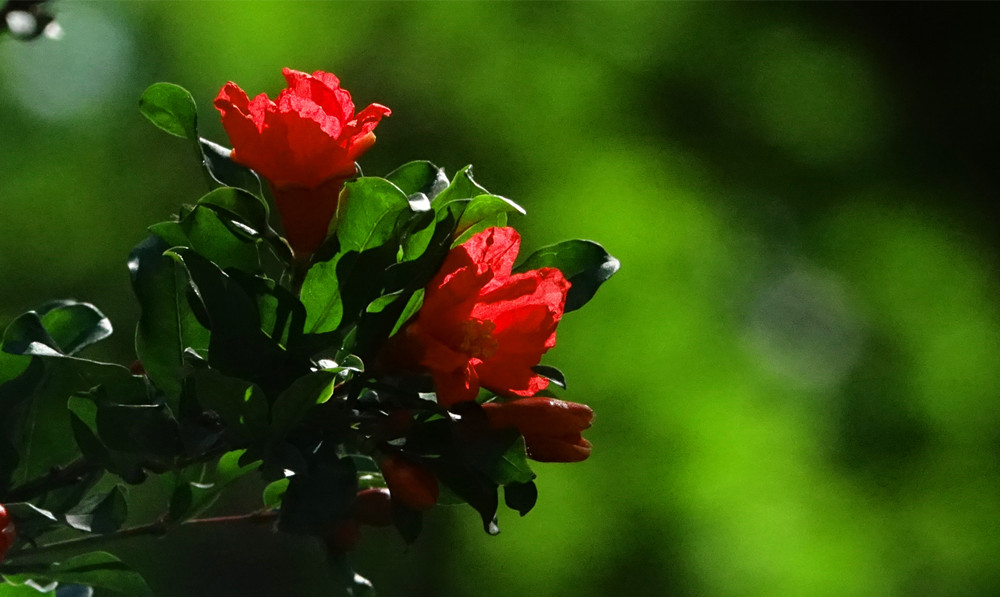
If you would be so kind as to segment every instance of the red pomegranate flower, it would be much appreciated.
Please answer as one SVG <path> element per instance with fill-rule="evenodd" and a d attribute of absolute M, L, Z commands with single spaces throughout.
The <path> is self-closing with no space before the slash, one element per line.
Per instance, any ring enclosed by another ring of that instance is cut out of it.
<path fill-rule="evenodd" d="M 439 403 L 446 407 L 475 398 L 481 386 L 508 397 L 532 396 L 547 386 L 548 380 L 531 371 L 546 351 L 555 345 L 557 325 L 562 316 L 569 283 L 557 268 L 543 268 L 512 276 L 511 271 L 519 249 L 520 237 L 513 228 L 488 228 L 449 252 L 440 271 L 426 288 L 423 305 L 416 319 L 409 324 L 390 347 L 390 351 L 407 365 L 420 367 L 432 373 Z"/>
<path fill-rule="evenodd" d="M 282 71 L 288 85 L 273 102 L 263 93 L 250 100 L 245 92 L 233 82 L 227 82 L 213 103 L 222 115 L 222 123 L 234 147 L 231 158 L 236 162 L 254 170 L 269 181 L 284 224 L 286 237 L 297 254 L 310 255 L 325 239 L 329 225 L 336 211 L 339 194 L 344 181 L 356 175 L 355 161 L 376 142 L 373 131 L 383 116 L 391 115 L 388 107 L 373 103 L 357 114 L 349 92 L 341 88 L 337 76 L 320 71 L 309 74 L 286 68 Z"/>
<path fill-rule="evenodd" d="M 502 403 L 487 403 L 482 405 L 492 427 L 499 429 L 514 427 L 524 436 L 529 458 L 544 462 L 572 462 L 581 461 L 589 457 L 592 445 L 581 436 L 581 432 L 590 427 L 593 419 L 593 411 L 587 405 L 543 397 L 530 397 Z"/>

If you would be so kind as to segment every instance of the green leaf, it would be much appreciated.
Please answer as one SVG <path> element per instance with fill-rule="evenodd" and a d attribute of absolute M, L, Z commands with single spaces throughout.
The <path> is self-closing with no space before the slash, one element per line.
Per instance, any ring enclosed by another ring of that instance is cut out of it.
<path fill-rule="evenodd" d="M 412 212 L 407 196 L 395 185 L 385 179 L 377 178 L 361 178 L 345 185 L 338 211 L 337 235 L 342 252 L 353 251 L 360 252 L 383 245 L 397 239 L 402 227 Z"/>
<path fill-rule="evenodd" d="M 169 134 L 194 141 L 198 140 L 197 129 L 197 112 L 194 100 L 190 93 L 185 89 L 177 85 L 169 83 L 155 83 L 147 88 L 141 96 L 139 104 L 141 113 L 156 126 Z"/>
<path fill-rule="evenodd" d="M 505 504 L 510 508 L 519 512 L 521 516 L 526 515 L 534 506 L 537 500 L 537 486 L 531 481 L 524 483 L 513 483 L 509 484 L 504 487 L 504 494 Z"/>
<path fill-rule="evenodd" d="M 474 197 L 464 211 L 455 231 L 455 240 L 452 246 L 461 244 L 477 233 L 494 226 L 506 226 L 508 213 L 519 213 L 523 215 L 526 213 L 522 207 L 510 200 L 500 196 L 487 194 Z"/>
<path fill-rule="evenodd" d="M 544 377 L 554 384 L 564 389 L 567 388 L 565 376 L 562 371 L 554 367 L 543 365 L 537 365 L 531 368 L 533 372 Z"/>
<path fill-rule="evenodd" d="M 111 335 L 112 329 L 110 321 L 94 305 L 70 300 L 60 300 L 47 303 L 37 310 L 41 318 L 42 325 L 63 353 L 69 355 L 75 354 L 84 348 Z"/>
<path fill-rule="evenodd" d="M 276 437 L 282 436 L 287 433 L 302 421 L 314 406 L 324 403 L 332 397 L 338 377 L 336 372 L 321 370 L 306 375 L 298 379 L 284 392 L 277 399 L 272 408 L 272 435 Z"/>
<path fill-rule="evenodd" d="M 203 159 L 203 166 L 213 180 L 224 187 L 234 187 L 245 191 L 259 198 L 264 196 L 260 180 L 256 173 L 250 169 L 235 163 L 231 159 L 232 150 L 228 149 L 209 140 L 200 137 L 199 144 Z"/>
<path fill-rule="evenodd" d="M 38 570 L 16 573 L 4 573 L 5 580 L 16 585 L 22 585 L 30 581 L 43 586 L 51 583 L 80 584 L 111 591 L 125 597 L 152 597 L 152 592 L 139 574 L 129 568 L 116 557 L 106 552 L 93 552 L 71 558 L 63 562 L 58 562 Z"/>
<path fill-rule="evenodd" d="M 101 534 L 110 534 L 116 532 L 124 523 L 127 517 L 128 507 L 124 489 L 120 486 L 115 486 L 106 494 L 91 495 L 77 506 L 65 514 L 65 519 L 70 526 L 79 530 Z"/>
<path fill-rule="evenodd" d="M 182 396 L 182 410 L 190 407 L 190 414 L 182 422 L 182 430 L 190 425 L 202 422 L 206 413 L 212 413 L 221 420 L 220 426 L 224 429 L 227 441 L 234 445 L 240 445 L 265 435 L 269 422 L 270 405 L 266 397 L 259 387 L 245 380 L 224 375 L 214 368 L 203 367 L 190 373 L 185 380 Z M 196 449 L 191 455 L 201 452 Z M 193 422 L 186 420 L 193 418 Z"/>
<path fill-rule="evenodd" d="M 565 311 L 570 312 L 581 307 L 591 299 L 602 284 L 618 271 L 620 264 L 618 260 L 609 254 L 597 242 L 575 239 L 541 248 L 527 258 L 524 262 L 514 269 L 515 274 L 545 267 L 554 267 L 560 270 L 572 285 L 567 295 Z"/>
<path fill-rule="evenodd" d="M 212 191 L 199 199 L 198 204 L 207 207 L 238 221 L 259 233 L 263 234 L 270 229 L 269 222 L 269 210 L 267 204 L 257 196 L 240 188 L 224 187 Z"/>
<path fill-rule="evenodd" d="M 427 198 L 433 199 L 450 184 L 446 176 L 444 170 L 428 161 L 412 161 L 401 166 L 384 177 L 401 189 L 407 196 L 419 193 L 424 194 Z"/>
<path fill-rule="evenodd" d="M 199 205 L 177 222 L 171 221 L 155 224 L 148 229 L 160 237 L 171 247 L 186 247 L 191 248 L 223 269 L 233 267 L 250 272 L 257 272 L 260 268 L 259 238 L 255 236 L 255 230 L 228 225 L 215 210 Z"/>
<path fill-rule="evenodd" d="M 243 476 L 259 468 L 260 462 L 256 461 L 241 465 L 239 461 L 246 450 L 233 450 L 220 457 L 216 465 L 214 474 L 207 479 L 197 482 L 189 482 L 178 485 L 175 491 L 175 497 L 171 502 L 170 514 L 172 522 L 178 522 L 192 518 L 199 515 L 212 506 L 226 488 Z"/>
<path fill-rule="evenodd" d="M 51 587 L 47 586 L 38 588 L 34 588 L 34 586 L 25 584 L 19 585 L 13 584 L 10 581 L 0 584 L 0 597 L 58 597 L 55 586 Z"/>
<path fill-rule="evenodd" d="M 525 441 L 520 435 L 512 432 L 516 437 L 505 451 L 497 458 L 491 462 L 486 463 L 486 471 L 492 480 L 499 485 L 520 484 L 532 481 L 536 476 L 531 469 L 527 459 Z"/>
<path fill-rule="evenodd" d="M 422 305 L 425 291 L 422 288 L 415 291 L 410 297 L 389 335 L 390 337 L 395 335 L 412 317 L 418 313 Z"/>
<path fill-rule="evenodd" d="M 472 166 L 470 165 L 459 171 L 451 182 L 448 187 L 435 196 L 433 202 L 435 206 L 444 205 L 449 202 L 460 199 L 471 199 L 480 195 L 489 195 L 490 193 L 473 179 L 472 172 Z"/>
<path fill-rule="evenodd" d="M 346 328 L 355 322 L 368 305 L 382 293 L 386 277 L 385 272 L 395 261 L 397 250 L 394 244 L 386 244 L 360 252 L 343 250 L 329 261 L 314 265 L 308 272 L 299 297 L 306 309 L 305 330 L 313 335 Z"/>
<path fill-rule="evenodd" d="M 133 289 L 140 305 L 140 315 L 135 338 L 137 355 L 151 381 L 167 394 L 176 397 L 180 391 L 180 371 L 183 364 L 185 351 L 190 348 L 203 353 L 208 350 L 209 332 L 198 321 L 190 307 L 186 295 L 188 284 L 184 268 L 174 260 L 162 254 L 170 247 L 158 236 L 151 236 L 133 249 L 128 262 Z"/>
<path fill-rule="evenodd" d="M 290 294 L 274 286 L 273 282 L 235 270 L 226 273 L 198 253 L 186 248 L 179 248 L 166 252 L 183 263 L 193 287 L 195 301 L 204 318 L 203 322 L 211 332 L 208 350 L 208 362 L 223 374 L 244 379 L 257 384 L 269 395 L 274 395 L 285 389 L 290 382 L 309 370 L 308 358 L 286 351 L 280 342 L 262 330 L 261 305 L 257 296 L 274 292 L 279 305 L 285 305 L 290 311 L 287 321 L 290 330 L 300 332 L 305 315 L 297 301 L 292 300 Z"/>
<path fill-rule="evenodd" d="M 339 279 L 337 268 L 345 254 L 339 253 L 329 260 L 315 264 L 308 271 L 300 292 L 300 299 L 306 308 L 307 316 L 304 328 L 310 333 L 323 333 L 332 331 L 337 329 L 343 317 L 343 303 L 340 291 Z"/>
<path fill-rule="evenodd" d="M 11 478 L 13 484 L 22 485 L 49 472 L 53 467 L 62 466 L 79 458 L 81 454 L 74 436 L 70 410 L 66 408 L 67 398 L 75 393 L 118 380 L 135 379 L 124 367 L 86 361 L 72 357 L 45 358 L 42 380 L 29 395 L 20 397 L 23 401 L 10 421 L 17 424 L 5 430 L 18 454 L 18 465 Z"/>
<path fill-rule="evenodd" d="M 76 392 L 85 391 L 101 384 L 135 378 L 123 367 L 86 360 L 64 354 L 60 345 L 47 330 L 41 316 L 33 310 L 15 319 L 3 334 L 2 352 L 16 355 L 31 355 L 42 364 L 29 366 L 21 376 L 0 386 L 0 410 L 4 416 L 0 423 L 3 427 L 5 441 L 0 444 L 0 453 L 3 457 L 0 481 L 21 485 L 79 457 L 80 453 L 73 436 L 70 414 L 66 407 L 66 398 Z M 61 338 L 69 349 L 78 349 L 104 333 L 93 331 L 103 329 L 103 316 L 90 317 L 85 306 L 85 311 L 51 319 L 52 331 Z M 9 357 L 4 356 L 5 366 L 16 370 L 21 364 L 9 363 Z M 66 308 L 75 303 L 60 303 L 51 310 Z"/>
<path fill-rule="evenodd" d="M 280 507 L 285 493 L 289 484 L 289 478 L 283 478 L 272 482 L 267 485 L 264 490 L 262 496 L 263 503 L 265 507 L 274 509 Z"/>

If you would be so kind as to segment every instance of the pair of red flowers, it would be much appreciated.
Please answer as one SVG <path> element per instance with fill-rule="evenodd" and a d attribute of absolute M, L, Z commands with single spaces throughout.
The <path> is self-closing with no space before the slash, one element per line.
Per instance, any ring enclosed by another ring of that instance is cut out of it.
<path fill-rule="evenodd" d="M 557 268 L 543 268 L 519 274 L 511 274 L 521 240 L 513 228 L 490 228 L 450 251 L 438 275 L 428 284 L 420 314 L 393 340 L 392 351 L 404 366 L 419 367 L 433 375 L 439 403 L 446 407 L 475 399 L 482 386 L 510 401 L 485 403 L 484 409 L 496 428 L 515 427 L 524 435 L 530 456 L 542 461 L 578 461 L 589 457 L 590 445 L 579 433 L 589 427 L 594 413 L 585 405 L 536 396 L 549 382 L 531 369 L 555 343 L 555 328 L 563 313 L 569 283 Z M 375 142 L 374 128 L 391 110 L 375 103 L 355 114 L 353 100 L 334 75 L 317 71 L 311 75 L 285 68 L 283 72 L 288 85 L 273 102 L 264 93 L 252 99 L 232 81 L 224 86 L 214 102 L 234 147 L 231 159 L 252 169 L 268 180 L 284 225 L 286 237 L 299 258 L 306 259 L 326 240 L 344 182 L 357 174 L 355 160 Z"/>

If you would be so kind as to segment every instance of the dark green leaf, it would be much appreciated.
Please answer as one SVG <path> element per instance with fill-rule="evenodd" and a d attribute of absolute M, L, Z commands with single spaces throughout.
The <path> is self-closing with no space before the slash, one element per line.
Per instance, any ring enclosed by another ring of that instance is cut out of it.
<path fill-rule="evenodd" d="M 236 163 L 231 160 L 231 150 L 204 138 L 199 138 L 200 146 L 203 157 L 203 164 L 211 178 L 224 187 L 234 187 L 245 191 L 257 197 L 263 197 L 261 182 L 257 174 L 252 170 Z"/>
<path fill-rule="evenodd" d="M 70 300 L 48 302 L 37 310 L 41 316 L 42 324 L 50 336 L 64 354 L 73 355 L 82 349 L 111 335 L 112 329 L 110 321 L 94 305 Z"/>
<path fill-rule="evenodd" d="M 309 366 L 307 359 L 286 351 L 278 340 L 271 337 L 261 329 L 262 324 L 259 294 L 281 293 L 271 282 L 233 270 L 228 274 L 195 252 L 184 247 L 167 252 L 182 262 L 187 271 L 194 290 L 194 299 L 205 319 L 204 323 L 211 331 L 208 354 L 209 363 L 225 375 L 242 378 L 257 384 L 270 396 L 280 392 L 293 380 L 305 373 Z M 290 302 L 277 295 L 278 302 L 297 312 L 290 314 L 289 327 L 300 331 L 305 315 L 296 301 Z"/>
<path fill-rule="evenodd" d="M 578 309 L 591 299 L 602 284 L 618 271 L 620 264 L 618 260 L 606 252 L 597 242 L 576 239 L 566 241 L 539 249 L 514 269 L 515 273 L 538 269 L 542 267 L 554 267 L 560 270 L 572 285 L 567 295 L 565 311 L 569 312 Z"/>
<path fill-rule="evenodd" d="M 339 550 L 333 549 L 327 549 L 327 556 L 328 565 L 331 573 L 336 582 L 345 589 L 347 597 L 375 597 L 376 593 L 370 581 L 354 571 L 349 562 L 346 554 Z"/>
<path fill-rule="evenodd" d="M 389 243 L 359 253 L 352 251 L 343 251 L 329 261 L 314 265 L 308 272 L 300 295 L 307 312 L 305 328 L 308 333 L 316 334 L 345 329 L 354 323 L 367 306 L 382 293 L 386 276 L 382 273 L 395 262 L 397 250 L 393 244 Z"/>
<path fill-rule="evenodd" d="M 17 573 L 4 573 L 4 578 L 10 583 L 22 585 L 30 580 L 43 586 L 52 583 L 81 584 L 101 589 L 106 589 L 124 597 L 152 597 L 152 592 L 140 575 L 130 569 L 116 557 L 106 552 L 93 552 L 71 558 L 63 562 L 58 562 L 37 571 Z"/>
<path fill-rule="evenodd" d="M 177 396 L 180 391 L 180 370 L 183 364 L 185 351 L 190 348 L 203 353 L 208 350 L 209 332 L 198 321 L 188 303 L 185 292 L 188 287 L 187 278 L 183 267 L 174 260 L 162 254 L 170 247 L 158 236 L 151 236 L 133 249 L 128 263 L 133 287 L 141 309 L 135 340 L 137 355 L 150 379 L 159 388 L 170 395 Z"/>
<path fill-rule="evenodd" d="M 261 462 L 257 461 L 241 465 L 239 460 L 246 450 L 236 450 L 228 452 L 221 457 L 216 465 L 214 474 L 199 482 L 191 482 L 180 484 L 175 490 L 170 509 L 171 521 L 178 522 L 197 516 L 212 506 L 226 488 L 240 478 L 259 467 Z"/>
<path fill-rule="evenodd" d="M 504 488 L 504 496 L 506 505 L 510 508 L 519 512 L 521 516 L 526 515 L 534 506 L 537 500 L 537 488 L 533 482 L 507 484 Z"/>
<path fill-rule="evenodd" d="M 267 398 L 260 388 L 247 381 L 237 378 L 225 376 L 215 369 L 203 368 L 192 372 L 186 377 L 181 403 L 190 408 L 182 423 L 182 429 L 198 425 L 206 419 L 222 419 L 218 423 L 225 431 L 226 436 L 232 444 L 241 444 L 264 435 L 269 424 L 270 407 Z M 205 433 L 212 434 L 214 430 L 206 429 Z M 192 455 L 198 454 L 199 450 L 195 450 Z M 206 437 L 206 441 L 212 438 Z"/>
<path fill-rule="evenodd" d="M 149 227 L 150 231 L 159 236 L 171 247 L 186 247 L 191 248 L 223 269 L 233 267 L 249 272 L 257 272 L 260 268 L 259 240 L 255 230 L 228 225 L 215 210 L 199 205 L 177 222 L 162 222 Z"/>
<path fill-rule="evenodd" d="M 169 83 L 155 83 L 147 88 L 141 96 L 139 104 L 141 113 L 156 126 L 169 134 L 194 141 L 197 141 L 197 112 L 194 100 L 190 93 L 182 87 Z"/>
<path fill-rule="evenodd" d="M 271 432 L 273 436 L 279 437 L 285 434 L 301 422 L 314 406 L 324 403 L 333 396 L 334 386 L 338 379 L 336 372 L 320 370 L 306 375 L 298 379 L 284 392 L 277 399 L 272 408 L 272 421 Z"/>
<path fill-rule="evenodd" d="M 136 379 L 123 366 L 104 364 L 60 355 L 53 357 L 39 357 L 44 361 L 43 376 L 30 394 L 20 397 L 20 403 L 10 418 L 18 424 L 6 431 L 19 456 L 19 464 L 12 477 L 12 482 L 20 485 L 45 474 L 54 467 L 65 465 L 81 456 L 74 437 L 70 414 L 66 406 L 68 396 L 105 384 L 114 384 Z"/>
<path fill-rule="evenodd" d="M 377 178 L 362 178 L 345 185 L 338 211 L 337 236 L 340 242 L 342 252 L 352 251 L 361 252 L 377 247 L 398 239 L 399 233 L 412 212 L 407 196 L 395 185 L 385 179 Z"/>
<path fill-rule="evenodd" d="M 516 437 L 505 452 L 491 462 L 483 463 L 490 479 L 499 485 L 504 485 L 529 482 L 536 478 L 527 460 L 525 443 L 523 438 L 517 433 Z"/>
<path fill-rule="evenodd" d="M 45 380 L 45 367 L 41 359 L 20 355 L 14 355 L 0 351 L 0 415 L 0 495 L 5 495 L 11 484 L 12 477 L 20 462 L 16 441 L 17 435 L 25 424 L 25 418 L 31 411 L 23 405 L 38 391 L 38 387 Z"/>
<path fill-rule="evenodd" d="M 269 210 L 266 203 L 257 196 L 240 188 L 224 187 L 210 192 L 199 199 L 198 204 L 212 209 L 251 228 L 258 233 L 263 234 L 269 230 Z"/>
<path fill-rule="evenodd" d="M 565 377 L 562 371 L 554 367 L 543 365 L 537 365 L 531 368 L 533 372 L 544 377 L 554 384 L 564 389 L 567 387 Z"/>
<path fill-rule="evenodd" d="M 106 494 L 91 495 L 77 506 L 65 514 L 65 519 L 70 526 L 83 531 L 101 534 L 110 534 L 116 532 L 126 520 L 128 508 L 124 490 L 121 486 L 115 486 Z"/>
<path fill-rule="evenodd" d="M 291 477 L 282 501 L 278 529 L 283 532 L 310 535 L 323 535 L 331 530 L 331 525 L 345 515 L 356 494 L 356 472 L 350 459 L 343 458 L 332 462 L 320 462 L 307 471 L 298 472 Z"/>
<path fill-rule="evenodd" d="M 389 174 L 385 178 L 397 186 L 408 196 L 417 193 L 423 193 L 427 198 L 432 199 L 439 193 L 448 186 L 449 182 L 445 174 L 444 170 L 427 161 L 413 161 L 401 166 Z"/>

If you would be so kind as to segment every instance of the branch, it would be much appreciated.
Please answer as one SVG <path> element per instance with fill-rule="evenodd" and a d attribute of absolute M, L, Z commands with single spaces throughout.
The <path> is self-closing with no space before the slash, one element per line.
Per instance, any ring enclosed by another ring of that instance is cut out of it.
<path fill-rule="evenodd" d="M 109 535 L 93 535 L 60 541 L 52 543 L 10 555 L 7 559 L 25 558 L 68 549 L 74 549 L 95 545 L 100 545 L 140 536 L 161 536 L 166 534 L 170 525 L 162 518 L 152 523 L 123 529 Z M 181 523 L 185 525 L 194 524 L 211 524 L 235 522 L 263 523 L 275 520 L 278 515 L 278 510 L 261 510 L 247 514 L 206 518 L 186 520 Z"/>
<path fill-rule="evenodd" d="M 54 467 L 47 475 L 29 481 L 22 485 L 11 489 L 4 497 L 5 502 L 23 502 L 52 490 L 73 485 L 80 482 L 88 474 L 102 468 L 94 463 L 89 463 L 84 459 L 79 459 L 61 467 Z"/>

